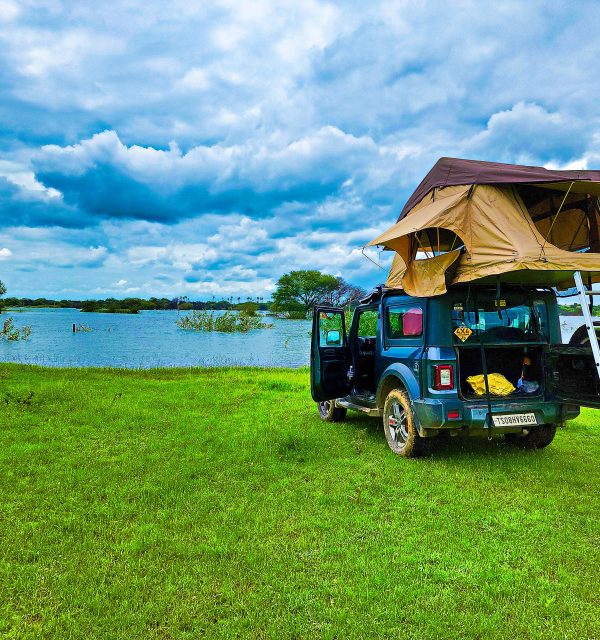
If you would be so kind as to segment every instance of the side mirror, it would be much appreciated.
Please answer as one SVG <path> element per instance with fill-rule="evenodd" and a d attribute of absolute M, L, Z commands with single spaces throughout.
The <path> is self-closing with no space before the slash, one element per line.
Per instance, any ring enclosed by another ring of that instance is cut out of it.
<path fill-rule="evenodd" d="M 339 330 L 329 330 L 326 335 L 326 346 L 341 346 L 341 338 Z"/>

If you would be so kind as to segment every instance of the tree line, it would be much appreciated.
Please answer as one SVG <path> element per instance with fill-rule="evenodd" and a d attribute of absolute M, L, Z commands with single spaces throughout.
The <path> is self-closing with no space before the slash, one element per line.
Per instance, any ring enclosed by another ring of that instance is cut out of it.
<path fill-rule="evenodd" d="M 363 289 L 347 282 L 343 278 L 313 270 L 299 270 L 290 272 L 280 277 L 276 284 L 276 288 L 271 301 L 259 296 L 213 298 L 207 301 L 191 301 L 186 295 L 172 298 L 139 298 L 131 297 L 123 299 L 110 298 L 91 300 L 75 300 L 67 299 L 55 300 L 42 297 L 33 299 L 29 298 L 7 297 L 0 301 L 0 307 L 24 307 L 77 308 L 84 312 L 137 313 L 143 310 L 167 310 L 171 309 L 204 311 L 217 310 L 242 310 L 250 303 L 258 310 L 271 312 L 291 318 L 305 318 L 315 304 L 325 304 L 333 306 L 354 306 L 366 294 Z M 6 292 L 6 287 L 0 281 L 0 297 Z"/>

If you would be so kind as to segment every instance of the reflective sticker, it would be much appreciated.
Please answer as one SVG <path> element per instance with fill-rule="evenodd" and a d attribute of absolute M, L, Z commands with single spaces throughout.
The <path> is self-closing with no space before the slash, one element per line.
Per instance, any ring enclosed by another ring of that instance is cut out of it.
<path fill-rule="evenodd" d="M 455 303 L 453 309 L 455 311 L 463 311 L 463 304 L 461 303 Z"/>
<path fill-rule="evenodd" d="M 500 300 L 495 300 L 495 306 L 498 307 L 506 307 L 506 300 L 504 299 L 498 299 Z"/>
<path fill-rule="evenodd" d="M 457 327 L 454 333 L 462 342 L 464 342 L 470 337 L 473 332 L 470 328 L 465 325 L 464 325 Z"/>

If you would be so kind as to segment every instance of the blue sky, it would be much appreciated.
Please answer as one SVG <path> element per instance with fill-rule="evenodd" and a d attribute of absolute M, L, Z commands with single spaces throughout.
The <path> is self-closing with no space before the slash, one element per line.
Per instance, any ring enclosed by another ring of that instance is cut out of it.
<path fill-rule="evenodd" d="M 69 298 L 188 295 L 192 299 L 270 294 L 278 277 L 291 269 L 318 268 L 368 288 L 384 279 L 385 273 L 360 255 L 362 246 L 394 221 L 408 195 L 440 155 L 578 168 L 600 168 L 599 4 L 595 2 L 432 2 L 387 0 L 383 2 L 286 2 L 230 0 L 198 3 L 115 0 L 109 3 L 65 2 L 58 0 L 0 0 L 0 276 L 12 295 Z"/>

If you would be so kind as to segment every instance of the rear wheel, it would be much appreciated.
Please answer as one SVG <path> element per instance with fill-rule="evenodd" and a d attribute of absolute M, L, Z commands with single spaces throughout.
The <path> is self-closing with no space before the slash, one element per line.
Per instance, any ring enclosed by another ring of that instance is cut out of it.
<path fill-rule="evenodd" d="M 336 407 L 335 400 L 327 400 L 329 401 L 318 402 L 318 408 L 321 419 L 328 422 L 339 422 L 345 419 L 347 412 L 347 408 Z"/>
<path fill-rule="evenodd" d="M 505 440 L 509 443 L 525 449 L 542 449 L 549 445 L 554 439 L 557 428 L 555 424 L 545 424 L 532 428 L 526 435 L 518 434 L 505 434 Z"/>
<path fill-rule="evenodd" d="M 389 447 L 395 454 L 405 457 L 416 457 L 426 453 L 428 442 L 419 436 L 416 426 L 408 395 L 400 389 L 394 389 L 387 396 L 384 407 L 383 418 L 384 430 Z"/>
<path fill-rule="evenodd" d="M 587 345 L 589 344 L 589 338 L 586 326 L 584 325 L 576 329 L 572 335 L 568 345 L 572 346 Z M 600 339 L 600 322 L 596 321 L 593 323 L 597 335 Z"/>

